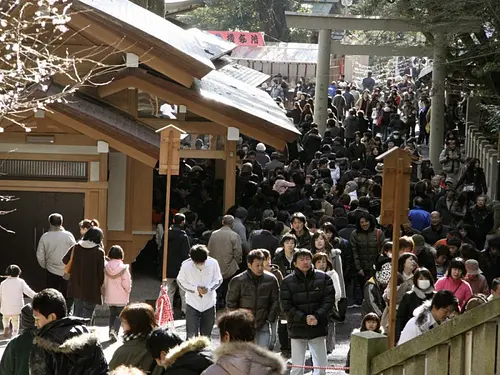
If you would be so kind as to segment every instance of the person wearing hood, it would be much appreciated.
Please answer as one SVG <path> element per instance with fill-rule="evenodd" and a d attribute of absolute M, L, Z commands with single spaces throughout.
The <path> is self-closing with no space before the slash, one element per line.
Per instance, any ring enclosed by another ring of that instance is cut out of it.
<path fill-rule="evenodd" d="M 78 375 L 84 373 L 88 375 L 106 375 L 108 371 L 108 366 L 102 348 L 96 335 L 92 334 L 85 325 L 88 320 L 74 317 L 67 317 L 67 307 L 63 295 L 55 289 L 45 289 L 35 295 L 32 302 L 33 316 L 37 330 L 34 337 L 29 362 L 29 375 Z"/>
<path fill-rule="evenodd" d="M 391 259 L 382 255 L 374 266 L 375 276 L 370 278 L 366 283 L 364 287 L 364 299 L 361 308 L 363 317 L 370 313 L 374 313 L 381 317 L 386 306 L 383 296 L 383 293 L 389 282 L 391 277 Z"/>
<path fill-rule="evenodd" d="M 85 234 L 82 240 L 77 243 L 73 248 L 68 251 L 62 260 L 64 264 L 71 265 L 67 273 L 71 275 L 68 286 L 68 296 L 74 299 L 74 316 L 90 319 L 94 318 L 93 317 L 95 306 L 102 304 L 101 288 L 104 282 L 105 251 L 100 247 L 103 240 L 103 233 L 101 229 L 96 227 L 91 227 Z"/>
<path fill-rule="evenodd" d="M 256 157 L 255 155 L 256 161 L 263 167 L 267 166 L 265 165 L 270 162 L 270 158 L 268 154 L 266 152 L 266 146 L 262 143 L 258 143 L 256 146 Z"/>
<path fill-rule="evenodd" d="M 207 368 L 201 375 L 283 375 L 286 369 L 284 361 L 280 356 L 254 344 L 255 336 L 255 325 L 253 317 L 249 312 L 240 309 L 226 313 L 219 318 L 218 325 L 220 332 L 221 344 L 214 352 L 214 364 Z"/>
<path fill-rule="evenodd" d="M 35 329 L 32 306 L 28 304 L 21 309 L 20 335 L 12 339 L 7 345 L 2 356 L 0 363 L 0 375 L 29 375 L 29 361 L 35 333 Z"/>
<path fill-rule="evenodd" d="M 458 306 L 458 302 L 453 293 L 447 290 L 443 290 L 436 293 L 433 297 L 431 302 L 427 302 L 415 310 L 412 317 L 405 326 L 401 333 L 400 338 L 397 345 L 400 345 L 431 330 L 446 321 L 453 313 L 457 311 Z"/>
<path fill-rule="evenodd" d="M 129 302 L 132 283 L 129 265 L 124 264 L 123 260 L 124 256 L 123 250 L 119 245 L 115 245 L 110 248 L 108 255 L 109 260 L 105 267 L 104 290 L 104 301 L 109 307 L 109 337 L 116 342 L 121 323 L 119 317 L 123 309 Z"/>
<path fill-rule="evenodd" d="M 425 243 L 425 240 L 423 236 L 419 234 L 414 234 L 411 238 L 413 245 L 413 252 L 417 257 L 419 267 L 425 268 L 429 271 L 435 280 L 437 280 L 437 272 L 436 268 L 435 255 L 436 251 L 432 247 Z"/>
<path fill-rule="evenodd" d="M 398 341 L 402 331 L 409 320 L 413 317 L 414 311 L 424 303 L 431 300 L 434 295 L 434 279 L 430 271 L 425 268 L 418 268 L 413 275 L 413 290 L 406 293 L 399 304 L 396 317 L 396 342 Z"/>
<path fill-rule="evenodd" d="M 209 338 L 202 336 L 193 337 L 187 341 L 183 341 L 176 333 L 165 327 L 161 327 L 154 330 L 146 340 L 146 346 L 149 352 L 158 365 L 152 373 L 154 375 L 199 375 L 213 364 L 212 355 Z"/>

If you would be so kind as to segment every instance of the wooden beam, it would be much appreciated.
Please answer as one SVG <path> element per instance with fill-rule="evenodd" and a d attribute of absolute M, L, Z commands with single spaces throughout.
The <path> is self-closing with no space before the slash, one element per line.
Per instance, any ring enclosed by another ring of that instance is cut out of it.
<path fill-rule="evenodd" d="M 331 54 L 354 56 L 358 55 L 377 56 L 432 56 L 433 52 L 433 49 L 425 46 L 418 47 L 407 47 L 392 45 L 384 45 L 380 46 L 372 45 L 344 45 L 338 42 L 331 42 Z"/>
<path fill-rule="evenodd" d="M 180 149 L 179 151 L 179 155 L 181 158 L 204 159 L 222 159 L 222 160 L 226 159 L 226 152 L 224 151 L 197 150 L 187 149 Z"/>
<path fill-rule="evenodd" d="M 311 13 L 285 12 L 287 27 L 294 28 L 316 30 L 326 29 L 341 30 L 380 30 L 398 32 L 414 32 L 423 31 L 422 25 L 417 23 L 413 23 L 407 20 L 399 19 L 386 19 L 377 17 L 349 16 L 327 15 Z"/>
<path fill-rule="evenodd" d="M 109 153 L 100 153 L 99 156 L 99 181 L 102 182 L 107 182 L 108 180 L 108 173 L 109 157 Z"/>
<path fill-rule="evenodd" d="M 280 150 L 284 149 L 286 145 L 286 140 L 284 136 L 276 132 L 276 135 L 270 135 L 268 131 L 261 130 L 256 125 L 241 121 L 241 113 L 239 110 L 230 108 L 225 104 L 202 98 L 197 92 L 181 87 L 174 83 L 162 80 L 160 85 L 151 82 L 152 79 L 144 80 L 148 78 L 144 73 L 144 77 L 133 77 L 133 86 L 167 101 L 175 103 L 183 103 L 195 113 L 203 117 L 227 127 L 235 127 L 239 128 L 241 132 L 250 136 L 264 143 L 272 146 Z M 266 120 L 261 120 L 264 126 Z M 224 112 L 233 112 L 231 115 Z"/>
<path fill-rule="evenodd" d="M 74 134 L 46 133 L 40 133 L 36 132 L 32 133 L 18 132 L 6 132 L 0 135 L 0 143 L 27 143 L 26 139 L 28 135 L 45 136 L 50 136 L 54 137 L 54 141 L 53 145 L 94 146 L 96 145 L 96 142 L 92 139 L 85 135 L 78 134 Z"/>
<path fill-rule="evenodd" d="M 101 98 L 105 98 L 112 95 L 124 90 L 126 90 L 130 87 L 130 81 L 129 77 L 124 77 L 122 78 L 114 79 L 113 81 L 105 85 L 99 87 L 98 89 L 98 93 Z"/>
<path fill-rule="evenodd" d="M 68 126 L 98 141 L 99 140 L 108 142 L 111 147 L 135 159 L 140 161 L 149 166 L 153 167 L 156 165 L 157 159 L 152 157 L 149 155 L 142 152 L 131 146 L 125 144 L 119 141 L 114 137 L 105 134 L 67 115 L 54 111 L 46 114 L 51 118 L 63 122 Z"/>
<path fill-rule="evenodd" d="M 140 43 L 117 33 L 105 27 L 98 24 L 98 22 L 89 20 L 81 13 L 73 13 L 71 17 L 70 25 L 79 31 L 83 35 L 94 40 L 97 40 L 106 45 L 111 46 L 124 53 L 128 52 L 133 53 L 139 56 L 141 62 L 181 84 L 186 87 L 191 87 L 193 80 L 193 76 L 189 73 L 179 67 L 179 64 L 174 64 L 178 59 L 163 59 L 154 53 L 149 46 L 144 46 Z"/>
<path fill-rule="evenodd" d="M 171 124 L 183 130 L 187 133 L 192 134 L 197 133 L 197 134 L 220 135 L 225 136 L 227 133 L 227 128 L 211 121 L 184 121 L 174 120 L 166 118 L 138 118 L 137 120 L 155 129 L 159 129 L 167 125 Z"/>
<path fill-rule="evenodd" d="M 108 189 L 108 183 L 98 182 L 78 182 L 56 181 L 36 181 L 32 180 L 28 183 L 24 180 L 0 180 L 1 189 L 6 189 L 10 187 L 15 187 L 24 186 L 31 189 L 44 188 L 49 188 L 60 189 Z"/>
<path fill-rule="evenodd" d="M 138 90 L 135 88 L 128 88 L 127 91 L 127 112 L 133 116 L 135 118 L 137 118 L 138 114 Z"/>
<path fill-rule="evenodd" d="M 226 148 L 225 174 L 224 187 L 224 212 L 226 212 L 235 204 L 236 194 L 236 161 L 237 157 L 236 152 L 237 141 L 226 141 Z"/>
<path fill-rule="evenodd" d="M 36 153 L 29 153 L 7 152 L 0 152 L 0 159 L 3 160 L 9 159 L 26 160 L 52 160 L 75 161 L 85 161 L 90 162 L 95 161 L 99 161 L 99 155 L 70 154 Z"/>

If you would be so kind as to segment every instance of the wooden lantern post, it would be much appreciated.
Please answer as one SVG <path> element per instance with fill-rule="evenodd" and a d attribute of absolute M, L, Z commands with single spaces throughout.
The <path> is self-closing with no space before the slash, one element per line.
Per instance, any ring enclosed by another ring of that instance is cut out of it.
<path fill-rule="evenodd" d="M 408 211 L 410 191 L 411 163 L 411 155 L 407 152 L 398 147 L 394 147 L 378 157 L 377 160 L 383 160 L 384 165 L 383 172 L 383 182 L 380 223 L 383 225 L 393 225 L 393 239 L 391 277 L 390 281 L 389 324 L 389 345 L 392 349 L 395 345 L 396 300 L 399 248 L 400 228 L 401 224 L 408 222 Z"/>
<path fill-rule="evenodd" d="M 170 205 L 171 179 L 171 175 L 179 175 L 179 164 L 180 159 L 179 154 L 181 135 L 185 134 L 185 132 L 179 128 L 173 125 L 168 125 L 156 131 L 160 133 L 161 138 L 160 143 L 159 174 L 167 176 L 166 183 L 166 200 L 165 213 L 164 236 L 164 246 L 162 270 L 162 278 L 164 283 L 166 283 L 167 275 L 167 261 L 168 247 L 169 227 Z"/>

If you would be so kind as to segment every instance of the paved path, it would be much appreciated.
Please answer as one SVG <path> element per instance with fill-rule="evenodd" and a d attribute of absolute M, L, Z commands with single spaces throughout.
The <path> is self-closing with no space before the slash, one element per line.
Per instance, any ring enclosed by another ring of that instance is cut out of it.
<path fill-rule="evenodd" d="M 336 336 L 337 344 L 333 353 L 329 355 L 329 366 L 344 366 L 349 347 L 350 335 L 353 329 L 358 328 L 360 323 L 360 309 L 348 309 L 346 320 L 343 324 L 337 324 L 336 329 Z M 139 274 L 134 276 L 134 282 L 131 297 L 131 301 L 141 301 L 154 300 L 158 295 L 160 282 L 158 280 L 144 275 Z M 99 306 L 97 310 L 96 327 L 92 327 L 98 335 L 101 342 L 105 350 L 106 357 L 109 361 L 113 355 L 114 351 L 121 345 L 121 342 L 109 342 L 106 313 L 107 315 L 107 308 L 103 306 Z M 175 321 L 176 330 L 183 339 L 185 338 L 185 320 L 179 319 Z M 211 339 L 213 348 L 218 347 L 220 340 L 218 329 L 214 326 Z M 9 340 L 3 340 L 0 335 L 0 356 L 2 355 Z M 344 374 L 344 371 L 328 371 L 328 374 Z M 276 351 L 279 351 L 279 344 L 276 344 Z M 308 365 L 312 364 L 309 361 Z"/>

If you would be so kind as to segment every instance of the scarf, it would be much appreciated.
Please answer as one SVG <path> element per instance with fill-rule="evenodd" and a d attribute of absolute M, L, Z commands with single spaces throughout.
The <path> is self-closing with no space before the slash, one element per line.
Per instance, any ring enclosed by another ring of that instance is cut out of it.
<path fill-rule="evenodd" d="M 123 342 L 127 342 L 132 340 L 145 338 L 147 335 L 143 333 L 138 333 L 136 334 L 124 334 L 123 338 Z"/>
<path fill-rule="evenodd" d="M 419 299 L 423 300 L 427 300 L 429 295 L 430 295 L 434 292 L 434 288 L 435 287 L 431 286 L 425 290 L 420 290 L 416 285 L 413 289 L 413 290 Z"/>

